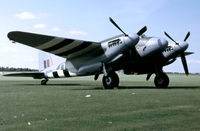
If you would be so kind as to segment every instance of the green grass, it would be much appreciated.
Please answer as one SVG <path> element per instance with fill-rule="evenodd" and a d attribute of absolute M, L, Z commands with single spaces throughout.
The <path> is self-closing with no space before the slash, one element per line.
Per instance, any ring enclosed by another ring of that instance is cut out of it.
<path fill-rule="evenodd" d="M 103 90 L 102 88 L 101 77 L 98 81 L 94 81 L 92 77 L 62 79 L 50 80 L 46 86 L 41 86 L 39 80 L 33 80 L 29 78 L 16 78 L 0 77 L 0 130 L 17 130 L 21 131 L 25 130 L 42 131 L 48 130 L 52 131 L 57 130 L 81 130 L 85 131 L 92 130 L 140 130 L 188 130 L 200 130 L 200 76 L 196 75 L 185 76 L 183 75 L 169 75 L 170 80 L 171 82 L 168 89 L 154 89 L 153 76 L 149 82 L 144 81 L 146 76 L 130 76 L 120 75 L 120 87 L 116 90 Z M 90 98 L 84 97 L 90 93 Z M 27 125 L 29 121 L 32 125 Z"/>

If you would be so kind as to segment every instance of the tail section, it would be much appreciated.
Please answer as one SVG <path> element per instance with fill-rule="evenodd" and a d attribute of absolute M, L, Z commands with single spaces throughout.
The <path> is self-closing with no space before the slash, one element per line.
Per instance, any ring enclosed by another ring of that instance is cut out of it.
<path fill-rule="evenodd" d="M 42 51 L 39 51 L 39 71 L 41 71 L 47 68 L 52 66 L 53 64 L 53 62 L 50 54 Z"/>
<path fill-rule="evenodd" d="M 43 72 L 45 78 L 62 78 L 76 76 L 76 73 L 73 73 L 68 70 L 66 66 L 66 59 L 61 58 L 42 51 L 39 51 L 39 71 L 42 72 Z M 53 62 L 54 59 L 54 64 Z"/>

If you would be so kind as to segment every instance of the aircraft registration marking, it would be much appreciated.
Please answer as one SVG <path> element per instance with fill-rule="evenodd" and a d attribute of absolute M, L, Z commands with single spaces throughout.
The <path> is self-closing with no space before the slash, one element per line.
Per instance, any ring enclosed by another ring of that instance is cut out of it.
<path fill-rule="evenodd" d="M 108 46 L 109 48 L 114 46 L 122 44 L 122 41 L 119 39 L 115 39 L 115 40 L 108 42 Z"/>

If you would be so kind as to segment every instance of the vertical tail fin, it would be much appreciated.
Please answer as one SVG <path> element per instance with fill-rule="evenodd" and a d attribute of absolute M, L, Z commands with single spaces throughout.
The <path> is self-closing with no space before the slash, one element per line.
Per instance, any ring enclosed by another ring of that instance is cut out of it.
<path fill-rule="evenodd" d="M 47 68 L 52 66 L 53 64 L 53 62 L 50 54 L 42 51 L 39 51 L 39 71 L 41 71 Z"/>

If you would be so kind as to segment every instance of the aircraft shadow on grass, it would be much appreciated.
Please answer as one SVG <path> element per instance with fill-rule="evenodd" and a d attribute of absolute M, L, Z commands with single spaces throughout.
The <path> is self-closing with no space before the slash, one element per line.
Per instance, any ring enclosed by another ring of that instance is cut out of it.
<path fill-rule="evenodd" d="M 170 86 L 167 88 L 157 88 L 153 86 L 120 86 L 116 89 L 122 90 L 133 89 L 159 89 L 161 90 L 165 89 L 163 90 L 179 89 L 189 89 L 187 90 L 196 89 L 200 89 L 200 86 Z M 66 87 L 66 88 L 70 86 L 73 87 L 81 86 L 79 87 L 81 88 L 75 88 L 71 90 L 102 90 L 103 88 L 103 87 L 95 85 L 78 84 L 74 84 L 72 83 L 68 84 L 62 83 L 64 84 L 50 84 L 43 86 L 46 87 L 56 86 L 59 87 Z M 21 84 L 19 85 L 26 86 L 38 86 L 38 84 L 34 84 L 36 83 L 32 84 Z"/>
<path fill-rule="evenodd" d="M 127 86 L 121 86 L 117 88 L 120 89 L 167 89 L 165 90 L 170 89 L 198 89 L 199 88 L 200 90 L 200 86 L 186 86 L 188 87 L 184 86 L 170 86 L 167 88 L 157 88 L 153 86 L 131 86 L 133 87 Z"/>
<path fill-rule="evenodd" d="M 44 87 L 56 86 L 60 87 L 58 86 L 67 86 L 65 87 L 70 86 L 81 86 L 81 84 L 47 84 L 49 85 L 45 85 Z M 19 85 L 26 86 L 39 86 L 41 85 L 35 84 L 21 84 Z"/>
<path fill-rule="evenodd" d="M 200 86 L 186 86 L 188 87 L 182 86 L 171 86 L 167 88 L 157 88 L 153 86 L 120 86 L 116 89 L 121 90 L 136 89 L 154 89 L 159 90 L 157 89 L 164 90 L 179 89 L 186 89 L 190 90 L 195 89 L 200 89 Z M 82 88 L 76 89 L 78 88 L 74 89 L 71 90 L 101 90 L 104 88 L 102 87 L 95 87 L 95 86 L 92 88 L 84 88 L 83 86 L 87 86 L 88 85 L 83 85 L 82 84 Z M 92 87 L 90 84 L 88 87 Z M 112 88 L 111 90 L 113 90 Z"/>

